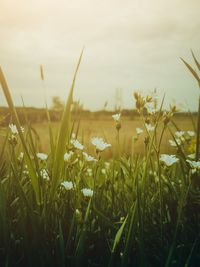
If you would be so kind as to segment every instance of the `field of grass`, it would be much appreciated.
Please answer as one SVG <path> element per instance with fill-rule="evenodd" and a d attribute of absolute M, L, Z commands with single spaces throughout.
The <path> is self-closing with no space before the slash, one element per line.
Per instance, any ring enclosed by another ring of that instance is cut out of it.
<path fill-rule="evenodd" d="M 70 113 L 76 76 L 81 59 L 80 57 L 61 122 L 57 124 L 52 123 L 30 126 L 28 120 L 22 129 L 5 78 L 0 68 L 0 82 L 9 106 L 13 121 L 6 130 L 0 153 L 0 262 L 2 267 L 37 267 L 73 266 L 143 267 L 198 267 L 200 263 L 200 172 L 199 149 L 200 115 L 192 121 L 190 117 L 180 118 L 173 117 L 177 108 L 173 107 L 168 110 L 163 110 L 163 102 L 155 106 L 154 96 L 143 96 L 135 92 L 135 105 L 141 117 L 136 120 L 130 120 L 117 114 L 110 118 L 99 120 L 81 120 L 80 125 L 72 122 Z"/>
<path fill-rule="evenodd" d="M 95 153 L 90 141 L 92 137 L 104 137 L 108 142 L 112 144 L 112 150 L 105 152 L 104 156 L 111 157 L 116 153 L 116 146 L 118 146 L 118 142 L 116 136 L 115 127 L 115 123 L 110 115 L 102 118 L 94 119 L 81 119 L 79 127 L 78 138 L 87 148 L 88 152 Z M 143 128 L 143 124 L 141 118 L 138 116 L 133 119 L 126 117 L 122 117 L 122 127 L 120 131 L 120 145 L 122 154 L 130 155 L 132 150 L 136 153 L 144 154 L 144 142 L 145 134 L 141 134 L 140 138 L 134 144 L 134 137 L 137 136 L 136 131 L 136 127 Z M 44 152 L 50 152 L 50 143 L 48 131 L 48 122 L 44 123 L 40 123 L 31 125 L 36 131 L 40 139 L 40 150 Z M 174 121 L 178 128 L 184 131 L 193 129 L 193 124 L 190 116 L 175 116 Z M 169 140 L 173 138 L 169 131 L 166 131 L 164 135 L 163 140 L 161 147 L 161 151 L 167 153 L 175 151 L 169 146 Z M 59 128 L 59 122 L 53 122 L 52 127 L 55 134 L 56 134 Z M 171 124 L 171 129 L 173 133 L 176 131 L 176 128 Z M 75 130 L 77 127 L 77 123 L 75 123 Z M 158 132 L 161 131 L 161 127 L 159 127 Z M 196 120 L 196 118 L 193 119 Z"/>

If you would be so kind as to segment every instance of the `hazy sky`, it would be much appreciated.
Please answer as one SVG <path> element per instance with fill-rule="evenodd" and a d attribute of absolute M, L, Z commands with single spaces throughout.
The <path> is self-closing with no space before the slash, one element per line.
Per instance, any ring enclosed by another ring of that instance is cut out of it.
<path fill-rule="evenodd" d="M 168 103 L 174 100 L 179 104 L 195 109 L 197 105 L 197 97 L 199 93 L 197 85 L 178 57 L 182 57 L 192 63 L 190 51 L 191 47 L 200 60 L 200 0 L 70 0 L 33 0 L 0 0 L 0 62 L 17 105 L 21 103 L 20 95 L 22 95 L 27 106 L 44 106 L 44 91 L 39 74 L 39 65 L 43 64 L 45 75 L 45 85 L 50 104 L 51 96 L 58 95 L 64 100 L 68 92 L 72 77 L 81 49 L 85 47 L 83 59 L 75 88 L 75 98 L 80 100 L 86 108 L 95 109 L 101 108 L 107 99 L 110 109 L 115 105 L 115 88 L 122 88 L 123 96 L 123 106 L 129 108 L 133 107 L 132 91 L 140 89 L 144 93 L 151 91 L 156 88 L 161 97 L 165 92 Z M 0 92 L 0 105 L 5 104 L 4 96 Z"/>

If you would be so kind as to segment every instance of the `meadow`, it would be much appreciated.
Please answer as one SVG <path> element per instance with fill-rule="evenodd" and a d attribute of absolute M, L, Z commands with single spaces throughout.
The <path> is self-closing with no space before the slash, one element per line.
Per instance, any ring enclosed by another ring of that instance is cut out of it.
<path fill-rule="evenodd" d="M 172 266 L 183 267 L 198 267 L 200 263 L 200 242 L 199 238 L 200 228 L 200 172 L 199 149 L 200 116 L 180 118 L 175 116 L 176 107 L 172 106 L 167 110 L 163 108 L 164 97 L 158 104 L 154 95 L 142 95 L 137 92 L 133 93 L 133 101 L 140 117 L 134 120 L 123 118 L 119 112 L 111 117 L 97 120 L 71 120 L 71 111 L 75 82 L 82 55 L 79 59 L 61 121 L 57 123 L 51 123 L 48 109 L 46 109 L 48 124 L 34 124 L 34 128 L 28 121 L 22 126 L 19 120 L 5 76 L 0 68 L 0 82 L 12 116 L 12 120 L 6 129 L 0 153 L 0 262 L 2 267 L 25 266 L 41 267 L 50 266 L 94 266 L 124 267 L 128 266 L 145 267 L 168 267 Z M 184 62 L 188 68 L 200 85 L 200 78 L 191 66 Z M 200 71 L 200 66 L 194 55 L 195 63 Z"/>
<path fill-rule="evenodd" d="M 84 118 L 79 121 L 74 123 L 75 129 L 79 128 L 78 133 L 78 138 L 81 142 L 85 144 L 89 153 L 94 153 L 94 149 L 90 141 L 92 137 L 103 137 L 106 141 L 112 145 L 112 149 L 104 152 L 104 158 L 112 158 L 116 154 L 117 150 L 118 143 L 117 136 L 115 130 L 115 122 L 110 114 L 109 115 L 91 118 Z M 145 148 L 144 142 L 145 134 L 141 134 L 136 142 L 133 141 L 137 136 L 136 128 L 142 128 L 143 124 L 142 120 L 139 115 L 132 118 L 128 116 L 121 116 L 121 122 L 122 126 L 120 130 L 120 146 L 122 154 L 127 155 L 131 155 L 131 153 L 137 153 L 144 154 Z M 36 131 L 40 140 L 39 142 L 40 146 L 40 150 L 46 153 L 50 152 L 50 141 L 48 129 L 48 122 L 44 122 L 42 123 L 33 123 L 32 126 Z M 182 115 L 176 116 L 176 114 L 173 119 L 176 126 L 183 131 L 187 131 L 193 129 L 193 124 L 192 120 L 190 116 Z M 173 153 L 174 149 L 170 146 L 169 142 L 172 138 L 171 132 L 167 131 L 164 133 L 163 140 L 161 146 L 161 151 L 164 153 Z M 52 122 L 52 126 L 53 132 L 55 136 L 59 129 L 59 122 Z M 171 129 L 174 134 L 177 129 L 171 124 Z M 158 126 L 158 134 L 160 134 L 162 127 Z M 196 121 L 196 115 L 192 119 Z"/>

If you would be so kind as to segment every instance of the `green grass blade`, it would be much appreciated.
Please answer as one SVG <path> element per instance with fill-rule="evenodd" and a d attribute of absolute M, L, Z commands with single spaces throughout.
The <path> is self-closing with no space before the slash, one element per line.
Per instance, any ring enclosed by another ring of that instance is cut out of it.
<path fill-rule="evenodd" d="M 114 266 L 114 258 L 118 245 L 120 242 L 121 238 L 123 234 L 124 229 L 128 218 L 128 214 L 127 216 L 117 232 L 116 236 L 115 237 L 111 253 L 110 261 L 109 266 L 110 267 Z"/>
<path fill-rule="evenodd" d="M 68 142 L 69 142 L 70 130 L 71 111 L 71 107 L 73 102 L 73 94 L 76 78 L 81 61 L 83 53 L 83 51 L 82 51 L 80 56 L 78 62 L 74 75 L 69 94 L 65 107 L 63 114 L 59 131 L 55 150 L 55 156 L 53 164 L 52 175 L 52 187 L 50 197 L 53 198 L 58 184 L 59 184 L 61 177 L 64 162 L 63 159 L 64 153 L 66 148 L 65 147 Z"/>
<path fill-rule="evenodd" d="M 19 135 L 25 154 L 26 163 L 27 163 L 31 180 L 32 185 L 35 193 L 37 203 L 39 204 L 41 203 L 41 199 L 39 185 L 38 178 L 31 159 L 23 134 L 21 130 L 21 128 L 19 120 L 9 89 L 1 67 L 0 68 L 0 83 L 2 87 L 5 97 L 13 118 L 14 123 L 15 123 L 18 130 Z"/>

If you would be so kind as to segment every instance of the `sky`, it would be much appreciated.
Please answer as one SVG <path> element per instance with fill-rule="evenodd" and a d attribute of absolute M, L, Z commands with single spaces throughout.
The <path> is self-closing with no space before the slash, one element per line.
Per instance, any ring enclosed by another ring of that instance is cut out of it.
<path fill-rule="evenodd" d="M 76 83 L 74 98 L 82 103 L 84 107 L 93 110 L 101 109 L 107 100 L 109 109 L 113 109 L 116 103 L 116 90 L 122 90 L 122 108 L 134 108 L 133 91 L 139 91 L 146 94 L 156 89 L 160 99 L 166 94 L 166 104 L 175 103 L 182 109 L 196 110 L 197 106 L 199 91 L 197 84 L 180 60 L 180 56 L 193 65 L 190 49 L 194 51 L 196 57 L 200 59 L 200 0 L 81 0 L 17 0 L 0 0 L 0 65 L 3 70 L 16 105 L 21 105 L 21 95 L 26 106 L 44 107 L 45 98 L 50 106 L 52 96 L 59 96 L 64 102 L 67 96 L 75 68 L 83 46 L 84 52 Z M 39 65 L 43 64 L 45 80 L 43 84 L 40 78 Z M 0 92 L 0 105 L 7 105 L 2 92 Z"/>

